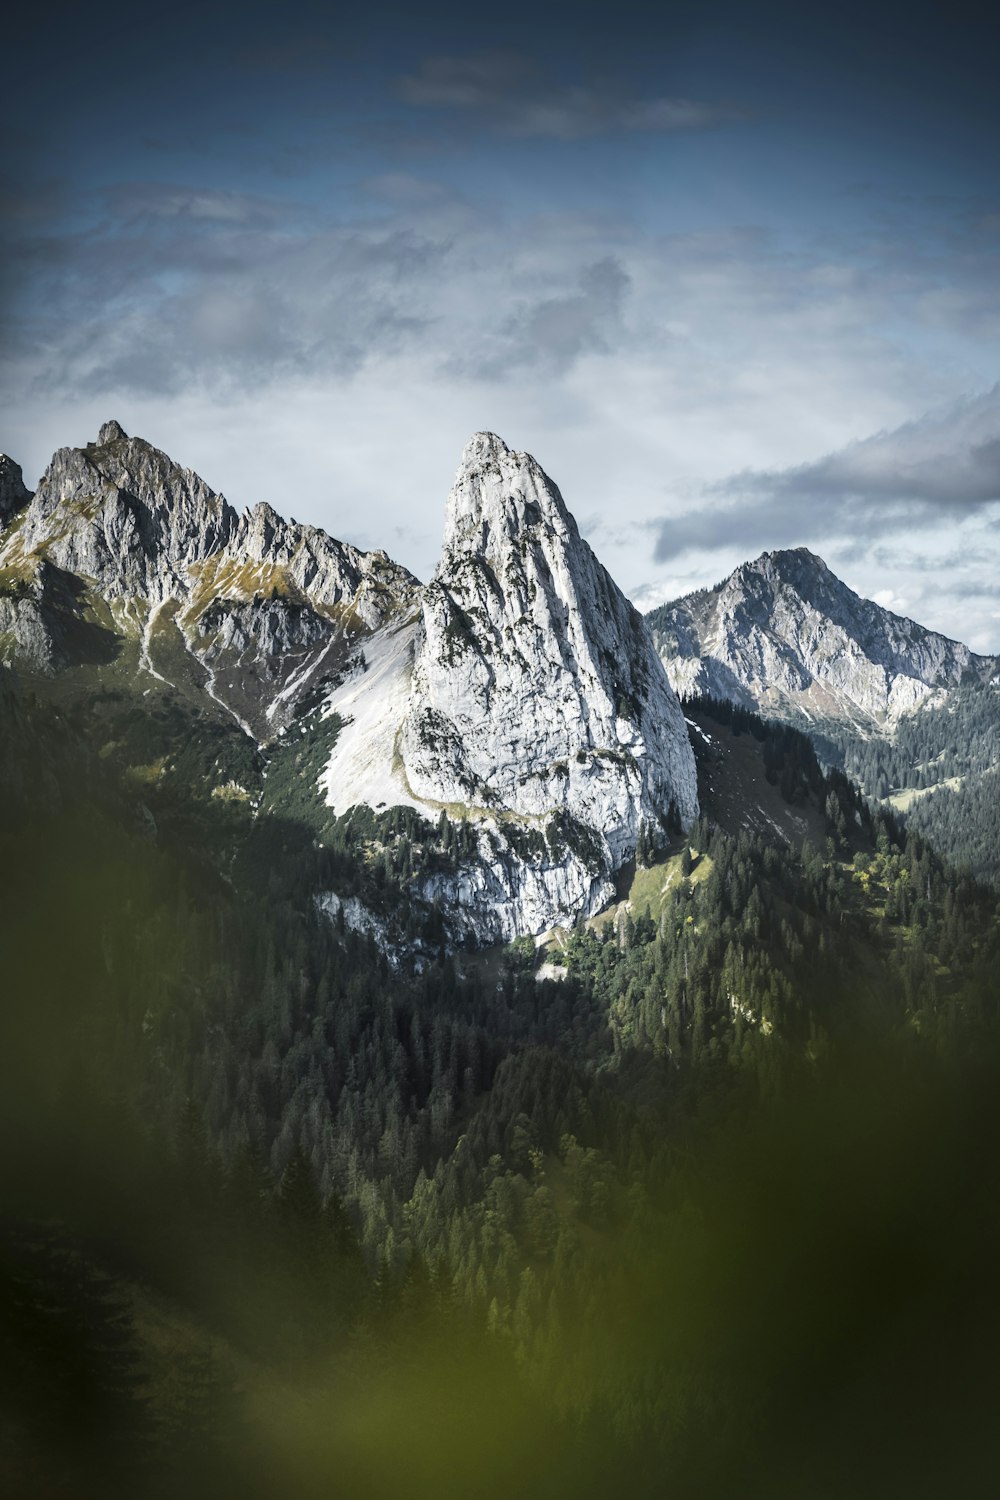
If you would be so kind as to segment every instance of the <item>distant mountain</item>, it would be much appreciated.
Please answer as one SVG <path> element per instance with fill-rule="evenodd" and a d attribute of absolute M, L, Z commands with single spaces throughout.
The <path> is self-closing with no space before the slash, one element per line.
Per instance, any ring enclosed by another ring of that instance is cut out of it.
<path fill-rule="evenodd" d="M 682 694 L 701 693 L 774 712 L 807 725 L 840 721 L 861 731 L 890 729 L 906 714 L 963 683 L 989 682 L 1000 670 L 998 658 L 978 656 L 967 647 L 861 597 L 839 580 L 819 557 L 801 548 L 767 553 L 741 566 L 713 589 L 699 591 L 652 611 L 647 618 L 660 656 L 676 690 Z"/>
<path fill-rule="evenodd" d="M 949 859 L 983 877 L 1000 880 L 1000 658 L 974 654 L 968 647 L 860 597 L 833 574 L 820 558 L 804 548 L 766 553 L 741 567 L 715 588 L 697 592 L 654 610 L 647 618 L 658 653 L 676 690 L 683 696 L 701 694 L 741 704 L 808 731 L 826 760 L 842 766 L 870 795 L 882 799 L 935 841 Z"/>

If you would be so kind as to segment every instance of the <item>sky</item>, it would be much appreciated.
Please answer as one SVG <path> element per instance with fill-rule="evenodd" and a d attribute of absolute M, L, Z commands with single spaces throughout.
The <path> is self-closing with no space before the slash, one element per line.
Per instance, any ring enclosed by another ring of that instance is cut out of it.
<path fill-rule="evenodd" d="M 1000 651 L 1000 104 L 994 76 L 1000 25 L 970 4 L 718 3 L 348 6 L 308 3 L 125 7 L 96 2 L 5 22 L 5 105 L 1 124 L 0 443 L 35 484 L 55 447 L 88 442 L 110 416 L 195 470 L 240 508 L 260 500 L 362 547 L 382 547 L 423 578 L 436 566 L 446 496 L 467 437 L 484 428 L 534 455 L 557 483 L 598 557 L 643 609 L 716 581 L 761 550 L 806 544 L 859 592 L 984 651 Z"/>

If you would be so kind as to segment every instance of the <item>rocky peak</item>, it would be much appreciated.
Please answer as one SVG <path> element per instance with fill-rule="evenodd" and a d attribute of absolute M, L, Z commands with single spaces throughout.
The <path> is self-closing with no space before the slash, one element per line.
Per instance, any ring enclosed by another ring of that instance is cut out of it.
<path fill-rule="evenodd" d="M 143 597 L 157 602 L 183 588 L 187 568 L 225 547 L 238 525 L 235 511 L 199 477 L 141 439 L 127 437 L 118 423 L 111 421 L 101 427 L 97 442 L 82 449 L 66 448 L 56 451 L 27 511 L 20 541 L 24 558 L 41 557 L 66 572 L 93 580 L 106 598 Z"/>
<path fill-rule="evenodd" d="M 258 562 L 270 555 L 273 549 L 281 547 L 287 535 L 288 524 L 267 502 L 259 502 L 244 513 L 239 530 L 239 547 Z"/>
<path fill-rule="evenodd" d="M 117 631 L 141 634 L 140 668 L 162 681 L 168 680 L 151 655 L 169 620 L 179 645 L 200 664 L 193 674 L 209 695 L 261 734 L 276 728 L 314 678 L 333 669 L 341 633 L 375 628 L 406 601 L 418 583 L 404 568 L 334 540 L 319 529 L 286 521 L 266 503 L 241 516 L 206 481 L 142 439 L 128 436 L 117 421 L 107 421 L 87 447 L 57 450 L 19 526 L 0 548 L 0 566 L 22 591 L 8 600 L 0 629 L 14 641 L 14 655 L 47 669 L 68 661 L 56 642 L 75 638 L 54 616 L 88 614 L 106 629 L 109 609 Z M 11 468 L 12 504 L 25 492 L 15 484 Z M 68 594 L 55 588 L 60 577 L 72 584 Z"/>
<path fill-rule="evenodd" d="M 283 519 L 269 504 L 259 503 L 243 515 L 229 551 L 281 570 L 287 581 L 315 604 L 324 608 L 350 602 L 362 623 L 373 628 L 420 586 L 409 571 L 392 562 L 382 550 L 367 553 L 333 538 L 319 528 Z"/>
<path fill-rule="evenodd" d="M 830 574 L 830 570 L 823 559 L 804 545 L 796 548 L 778 549 L 763 552 L 756 560 L 745 562 L 737 571 L 771 572 L 776 576 L 785 579 L 801 576 L 805 572 L 810 571 L 823 574 Z"/>
<path fill-rule="evenodd" d="M 977 657 L 966 647 L 857 595 L 806 547 L 770 552 L 740 566 L 716 588 L 697 592 L 652 612 L 649 619 L 660 655 L 678 692 L 705 692 L 807 720 L 831 717 L 888 727 L 937 693 L 954 687 L 968 674 L 985 678 L 991 670 L 990 659 Z"/>
<path fill-rule="evenodd" d="M 476 433 L 466 446 L 446 507 L 442 568 L 446 567 L 451 555 L 478 552 L 485 555 L 517 536 L 532 531 L 549 531 L 579 540 L 575 525 L 557 488 L 530 454 L 511 451 L 500 437 L 490 432 Z"/>
<path fill-rule="evenodd" d="M 0 532 L 4 529 L 15 516 L 26 507 L 31 498 L 31 493 L 24 484 L 21 467 L 6 454 L 0 454 Z"/>
<path fill-rule="evenodd" d="M 495 434 L 480 433 L 467 446 L 447 504 L 444 548 L 438 569 L 422 595 L 422 621 L 413 644 L 413 666 L 403 722 L 394 742 L 409 796 L 433 812 L 444 806 L 476 819 L 493 820 L 500 839 L 511 817 L 539 836 L 554 820 L 578 833 L 577 853 L 553 856 L 552 886 L 546 898 L 542 879 L 527 911 L 523 893 L 511 893 L 501 934 L 534 929 L 607 898 L 609 876 L 633 854 L 640 821 L 666 819 L 672 809 L 686 824 L 697 810 L 694 765 L 683 718 L 643 622 L 584 542 L 557 489 L 532 457 L 511 451 Z"/>

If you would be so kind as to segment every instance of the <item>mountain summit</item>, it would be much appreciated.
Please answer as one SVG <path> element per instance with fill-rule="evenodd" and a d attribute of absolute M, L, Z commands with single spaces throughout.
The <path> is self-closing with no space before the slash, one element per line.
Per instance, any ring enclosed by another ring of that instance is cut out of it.
<path fill-rule="evenodd" d="M 654 817 L 673 800 L 686 819 L 695 811 L 683 718 L 640 618 L 580 536 L 558 490 L 530 455 L 512 452 L 493 434 L 477 434 L 467 448 L 448 502 L 442 559 L 422 598 L 423 635 L 401 747 L 411 787 L 448 801 L 470 798 L 526 816 L 541 816 L 558 807 L 607 832 L 618 857 L 635 834 L 635 816 Z"/>
<path fill-rule="evenodd" d="M 329 706 L 353 721 L 342 734 L 324 777 L 331 802 L 344 809 L 354 800 L 404 801 L 433 816 L 443 811 L 473 822 L 480 831 L 481 868 L 462 875 L 461 905 L 493 923 L 496 938 L 534 931 L 597 909 L 611 894 L 613 873 L 633 855 L 641 822 L 690 821 L 696 812 L 696 774 L 683 718 L 643 621 L 586 545 L 556 486 L 530 455 L 514 452 L 492 433 L 478 433 L 467 446 L 447 503 L 444 544 L 439 566 L 420 597 L 420 614 L 403 631 L 392 625 L 364 648 L 364 671 L 332 695 Z M 534 857 L 514 858 L 514 846 Z"/>
<path fill-rule="evenodd" d="M 365 553 L 312 527 L 286 522 L 266 504 L 241 515 L 200 477 L 140 438 L 129 437 L 117 421 L 108 421 L 93 444 L 57 450 L 32 498 L 24 491 L 16 465 L 0 469 L 0 522 L 4 500 L 14 518 L 0 538 L 0 628 L 9 640 L 7 655 L 27 668 L 49 672 L 85 659 L 117 663 L 120 676 L 164 682 L 212 699 L 258 740 L 278 730 L 303 691 L 332 668 L 349 636 L 381 624 L 418 582 L 381 552 Z"/>
<path fill-rule="evenodd" d="M 706 693 L 807 722 L 844 721 L 860 728 L 888 728 L 936 695 L 966 681 L 986 680 L 997 671 L 994 659 L 975 655 L 969 648 L 859 596 L 831 572 L 823 560 L 805 548 L 767 552 L 740 567 L 715 588 L 699 591 L 652 611 L 647 618 L 659 655 L 675 688 L 679 693 Z"/>

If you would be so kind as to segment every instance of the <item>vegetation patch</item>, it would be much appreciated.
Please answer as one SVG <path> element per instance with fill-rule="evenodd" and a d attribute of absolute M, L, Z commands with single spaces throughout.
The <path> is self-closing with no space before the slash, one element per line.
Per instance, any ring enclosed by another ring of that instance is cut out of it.
<path fill-rule="evenodd" d="M 552 857 L 557 861 L 561 860 L 571 852 L 591 873 L 598 874 L 603 869 L 605 857 L 603 845 L 597 834 L 563 808 L 552 814 L 545 826 L 545 837 Z"/>

